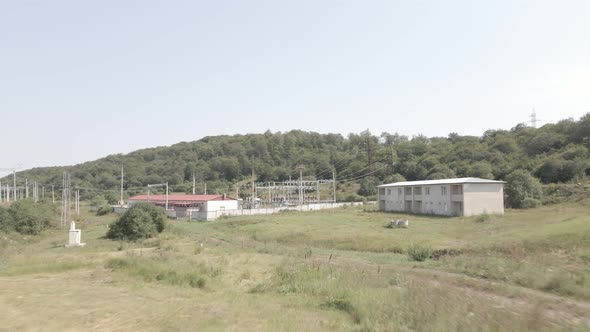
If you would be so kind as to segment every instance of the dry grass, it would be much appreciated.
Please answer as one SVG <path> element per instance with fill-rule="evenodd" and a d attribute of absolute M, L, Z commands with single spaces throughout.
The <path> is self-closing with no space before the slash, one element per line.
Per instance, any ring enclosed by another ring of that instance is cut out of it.
<path fill-rule="evenodd" d="M 590 208 L 583 205 L 562 204 L 524 212 L 511 210 L 504 216 L 489 216 L 482 221 L 475 218 L 443 218 L 404 216 L 352 209 L 228 219 L 210 223 L 172 222 L 172 227 L 158 238 L 135 243 L 123 243 L 102 239 L 106 229 L 104 223 L 113 219 L 93 217 L 93 223 L 82 224 L 85 248 L 65 249 L 61 243 L 65 241 L 65 231 L 54 231 L 31 239 L 7 234 L 0 261 L 0 330 L 200 330 L 310 331 L 333 330 L 369 331 L 410 331 L 587 330 L 590 326 L 589 260 L 590 254 Z M 407 252 L 414 243 L 434 249 L 437 259 L 415 262 L 408 259 Z M 399 217 L 410 218 L 409 229 L 384 229 L 385 222 Z"/>

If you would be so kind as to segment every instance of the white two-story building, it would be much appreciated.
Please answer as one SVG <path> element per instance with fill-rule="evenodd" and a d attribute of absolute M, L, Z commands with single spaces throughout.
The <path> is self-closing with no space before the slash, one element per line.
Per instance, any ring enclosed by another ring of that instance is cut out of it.
<path fill-rule="evenodd" d="M 455 216 L 468 216 L 486 213 L 491 214 L 504 214 L 504 195 L 503 188 L 505 182 L 478 178 L 457 178 L 451 179 L 399 182 L 378 186 L 378 194 L 379 210 L 388 211 Z"/>

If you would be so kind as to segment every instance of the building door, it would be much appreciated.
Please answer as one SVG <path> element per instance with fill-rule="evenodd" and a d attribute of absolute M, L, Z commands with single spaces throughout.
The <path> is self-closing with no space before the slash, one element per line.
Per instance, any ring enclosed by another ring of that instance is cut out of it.
<path fill-rule="evenodd" d="M 463 202 L 452 202 L 452 214 L 455 216 L 462 216 L 463 214 Z"/>
<path fill-rule="evenodd" d="M 379 203 L 379 210 L 381 211 L 385 211 L 385 200 L 380 200 Z"/>

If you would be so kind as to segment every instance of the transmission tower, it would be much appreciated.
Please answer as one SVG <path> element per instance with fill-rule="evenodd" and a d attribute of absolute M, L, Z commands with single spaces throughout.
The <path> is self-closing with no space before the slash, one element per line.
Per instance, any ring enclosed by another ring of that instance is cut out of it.
<path fill-rule="evenodd" d="M 531 115 L 529 116 L 531 120 L 529 121 L 531 124 L 533 128 L 537 128 L 537 124 L 540 120 L 537 117 L 537 115 L 535 110 L 533 107 Z"/>
<path fill-rule="evenodd" d="M 70 216 L 69 214 L 70 204 L 70 186 L 71 182 L 70 178 L 70 174 L 64 171 L 62 179 L 62 196 L 61 219 L 61 226 L 64 227 L 66 226 Z"/>

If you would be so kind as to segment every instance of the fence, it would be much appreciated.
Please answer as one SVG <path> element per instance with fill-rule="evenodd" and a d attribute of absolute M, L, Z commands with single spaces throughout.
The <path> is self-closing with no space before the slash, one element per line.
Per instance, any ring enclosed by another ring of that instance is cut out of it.
<path fill-rule="evenodd" d="M 310 211 L 339 208 L 346 206 L 359 206 L 364 204 L 361 202 L 352 202 L 350 203 L 322 203 L 283 207 L 269 208 L 245 209 L 229 210 L 207 211 L 196 211 L 191 213 L 189 219 L 193 221 L 207 221 L 214 220 L 222 216 L 238 216 L 261 215 L 265 215 L 277 213 L 284 211 Z"/>

